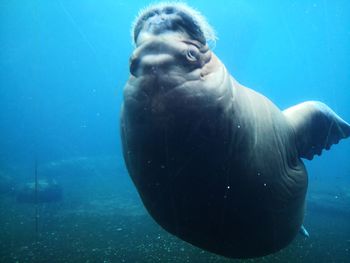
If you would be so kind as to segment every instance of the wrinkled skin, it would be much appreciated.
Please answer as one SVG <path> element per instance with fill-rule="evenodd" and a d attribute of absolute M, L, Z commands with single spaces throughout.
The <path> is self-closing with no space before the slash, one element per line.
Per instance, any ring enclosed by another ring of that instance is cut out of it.
<path fill-rule="evenodd" d="M 192 244 L 212 252 L 229 257 L 242 258 L 263 256 L 279 250 L 289 244 L 297 234 L 303 222 L 305 197 L 307 188 L 307 174 L 298 152 L 294 129 L 284 114 L 265 97 L 241 85 L 231 77 L 223 64 L 208 47 L 200 30 L 192 30 L 196 26 L 175 9 L 170 12 L 160 11 L 136 24 L 135 37 L 136 47 L 130 59 L 130 77 L 124 89 L 124 102 L 121 119 L 121 128 L 124 156 L 128 170 L 145 206 L 153 218 L 167 231 Z"/>

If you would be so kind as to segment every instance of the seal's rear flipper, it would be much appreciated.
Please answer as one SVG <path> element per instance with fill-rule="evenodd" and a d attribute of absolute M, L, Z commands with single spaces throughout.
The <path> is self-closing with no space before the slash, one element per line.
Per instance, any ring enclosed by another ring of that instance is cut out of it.
<path fill-rule="evenodd" d="M 350 125 L 343 120 L 325 104 L 317 101 L 309 101 L 294 106 L 287 109 L 283 112 L 293 127 L 296 135 L 296 142 L 300 157 L 311 160 L 315 154 L 320 155 L 323 149 L 328 150 L 333 144 L 337 144 L 342 139 L 350 136 Z"/>

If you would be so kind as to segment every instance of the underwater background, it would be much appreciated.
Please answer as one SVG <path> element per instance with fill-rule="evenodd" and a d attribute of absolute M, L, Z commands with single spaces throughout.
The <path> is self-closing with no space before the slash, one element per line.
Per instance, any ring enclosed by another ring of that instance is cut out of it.
<path fill-rule="evenodd" d="M 350 140 L 344 140 L 311 161 L 305 161 L 309 174 L 309 184 L 305 225 L 310 234 L 308 240 L 299 234 L 291 245 L 279 252 L 263 258 L 247 260 L 232 260 L 209 253 L 188 244 L 162 230 L 147 213 L 127 173 L 121 154 L 119 119 L 123 87 L 129 76 L 129 57 L 133 48 L 130 35 L 131 24 L 139 10 L 154 1 L 90 0 L 64 0 L 40 1 L 0 0 L 0 262 L 350 262 Z M 282 110 L 305 100 L 322 100 L 344 119 L 350 122 L 350 2 L 345 0 L 291 1 L 256 0 L 208 1 L 192 0 L 186 2 L 201 12 L 216 30 L 218 38 L 214 51 L 238 81 L 270 98 Z M 35 176 L 40 189 L 48 185 L 57 189 L 49 197 L 29 195 L 35 186 Z"/>

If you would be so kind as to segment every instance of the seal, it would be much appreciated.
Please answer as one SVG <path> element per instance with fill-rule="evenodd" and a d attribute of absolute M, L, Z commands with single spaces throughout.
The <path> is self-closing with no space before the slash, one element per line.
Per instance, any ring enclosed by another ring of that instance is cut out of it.
<path fill-rule="evenodd" d="M 307 233 L 306 228 L 302 227 L 305 207 L 305 198 L 308 182 L 307 173 L 301 158 L 311 159 L 343 138 L 350 137 L 350 126 L 322 102 L 312 101 L 302 103 L 281 112 L 269 99 L 237 82 L 209 47 L 216 39 L 214 32 L 200 13 L 182 3 L 164 3 L 151 6 L 140 12 L 133 27 L 132 36 L 135 47 L 130 59 L 130 77 L 124 88 L 124 100 L 121 116 L 121 133 L 124 159 L 129 173 L 147 210 L 157 223 L 170 233 L 200 248 L 231 258 L 247 258 L 263 256 L 277 251 L 288 245 L 299 232 Z"/>

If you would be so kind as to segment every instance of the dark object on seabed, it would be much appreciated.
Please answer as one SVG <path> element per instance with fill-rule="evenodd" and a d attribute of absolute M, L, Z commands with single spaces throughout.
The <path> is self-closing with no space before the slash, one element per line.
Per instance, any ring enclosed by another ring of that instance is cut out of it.
<path fill-rule="evenodd" d="M 56 181 L 52 180 L 51 181 L 45 180 L 40 180 L 38 181 L 37 190 L 37 195 L 36 197 L 35 186 L 35 182 L 31 182 L 26 184 L 25 185 L 19 192 L 17 196 L 17 201 L 23 203 L 34 203 L 57 202 L 62 200 L 63 196 L 63 190 L 62 188 Z"/>

